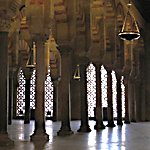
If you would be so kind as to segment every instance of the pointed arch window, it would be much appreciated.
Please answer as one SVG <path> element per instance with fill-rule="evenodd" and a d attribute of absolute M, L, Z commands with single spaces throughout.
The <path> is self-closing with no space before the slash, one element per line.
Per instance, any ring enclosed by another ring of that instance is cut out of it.
<path fill-rule="evenodd" d="M 24 75 L 22 69 L 20 69 L 19 76 L 19 81 L 18 79 L 19 86 L 17 88 L 17 99 L 16 108 L 17 106 L 16 115 L 19 116 L 23 116 L 25 112 L 25 83 L 26 83 Z"/>
<path fill-rule="evenodd" d="M 88 109 L 88 116 L 90 117 L 94 117 L 94 109 L 96 106 L 96 69 L 95 67 L 91 62 L 87 68 L 86 73 L 87 71 L 87 93 Z"/>
<path fill-rule="evenodd" d="M 53 116 L 53 82 L 52 84 L 50 73 L 50 68 L 48 71 L 48 75 L 46 76 L 45 85 L 45 116 L 53 117 L 51 116 Z M 24 75 L 22 71 L 23 70 L 20 70 L 19 77 L 19 86 L 17 90 L 17 114 L 15 115 L 20 116 L 24 116 L 25 110 L 25 80 Z M 31 74 L 30 87 L 30 109 L 35 109 L 35 87 L 36 75 L 36 71 L 34 68 L 32 75 Z"/>

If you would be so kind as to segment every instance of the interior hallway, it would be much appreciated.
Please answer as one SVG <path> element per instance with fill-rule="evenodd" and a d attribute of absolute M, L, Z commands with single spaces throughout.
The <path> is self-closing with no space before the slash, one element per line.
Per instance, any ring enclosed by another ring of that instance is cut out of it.
<path fill-rule="evenodd" d="M 58 122 L 52 122 L 51 120 L 47 120 L 46 123 L 46 131 L 49 135 L 49 140 L 50 141 L 45 144 L 41 142 L 43 141 L 36 143 L 30 142 L 30 135 L 33 133 L 34 129 L 34 121 L 31 121 L 30 124 L 26 124 L 21 120 L 13 120 L 12 125 L 9 125 L 8 128 L 9 137 L 14 141 L 14 147 L 12 148 L 0 148 L 0 150 L 36 150 L 90 150 L 150 150 L 150 122 L 142 122 L 127 124 L 123 124 L 123 126 L 122 127 L 117 125 L 113 128 L 107 127 L 105 129 L 98 131 L 94 130 L 95 121 L 89 121 L 89 124 L 92 131 L 88 133 L 81 132 L 77 132 L 77 129 L 78 131 L 80 125 L 80 121 L 71 121 L 71 128 L 74 132 L 74 134 L 67 136 L 57 136 L 57 132 L 60 128 L 61 126 L 61 122 L 57 121 Z M 105 126 L 108 122 L 104 122 Z"/>

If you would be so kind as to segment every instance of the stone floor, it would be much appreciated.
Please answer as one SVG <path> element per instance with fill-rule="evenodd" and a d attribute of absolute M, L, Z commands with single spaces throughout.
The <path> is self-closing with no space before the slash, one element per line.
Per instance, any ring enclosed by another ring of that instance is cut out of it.
<path fill-rule="evenodd" d="M 30 136 L 33 132 L 34 128 L 34 120 L 33 122 L 32 120 L 30 124 L 24 124 L 22 120 L 13 120 L 12 125 L 9 125 L 8 128 L 9 137 L 14 141 L 14 147 L 12 148 L 4 148 L 0 147 L 0 150 L 150 150 L 150 122 L 142 122 L 138 123 L 124 124 L 121 128 L 121 126 L 112 127 L 114 128 L 106 127 L 105 129 L 98 131 L 94 130 L 95 121 L 89 121 L 89 124 L 92 131 L 88 133 L 85 133 L 77 132 L 77 129 L 79 129 L 80 123 L 80 121 L 71 121 L 71 128 L 74 132 L 74 134 L 67 136 L 57 136 L 57 132 L 60 128 L 61 126 L 61 122 L 55 122 L 49 121 L 51 120 L 46 121 L 46 131 L 49 135 L 49 142 L 45 143 L 39 142 L 36 143 L 30 142 Z M 105 125 L 108 122 L 104 122 Z"/>

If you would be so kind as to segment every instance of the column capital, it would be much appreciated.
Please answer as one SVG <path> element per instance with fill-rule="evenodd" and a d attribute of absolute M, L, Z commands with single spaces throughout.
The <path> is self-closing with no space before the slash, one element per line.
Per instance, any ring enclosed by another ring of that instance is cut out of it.
<path fill-rule="evenodd" d="M 30 34 L 32 39 L 36 42 L 41 42 L 45 43 L 47 39 L 48 41 L 50 32 L 48 33 L 32 33 Z"/>

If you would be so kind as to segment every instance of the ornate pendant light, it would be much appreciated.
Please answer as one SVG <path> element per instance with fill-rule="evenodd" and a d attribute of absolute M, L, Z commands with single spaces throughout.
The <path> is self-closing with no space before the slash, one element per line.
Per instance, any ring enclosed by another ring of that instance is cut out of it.
<path fill-rule="evenodd" d="M 80 71 L 79 64 L 77 64 L 76 71 L 75 71 L 73 79 L 78 80 L 80 80 L 81 76 L 80 78 Z"/>
<path fill-rule="evenodd" d="M 121 30 L 122 31 L 118 33 L 120 34 L 118 34 L 121 39 L 129 41 L 135 40 L 140 38 L 140 34 L 138 26 L 134 18 L 134 22 L 136 30 L 134 31 L 126 31 L 125 28 L 127 21 L 129 18 L 129 14 L 130 16 L 129 10 L 131 6 L 130 0 L 129 1 L 128 5 L 127 3 L 128 7 L 128 11 L 124 21 L 123 26 Z"/>
<path fill-rule="evenodd" d="M 33 42 L 33 47 L 30 52 L 26 65 L 26 68 L 32 68 L 30 69 L 35 68 L 36 64 L 36 49 L 35 42 Z"/>

